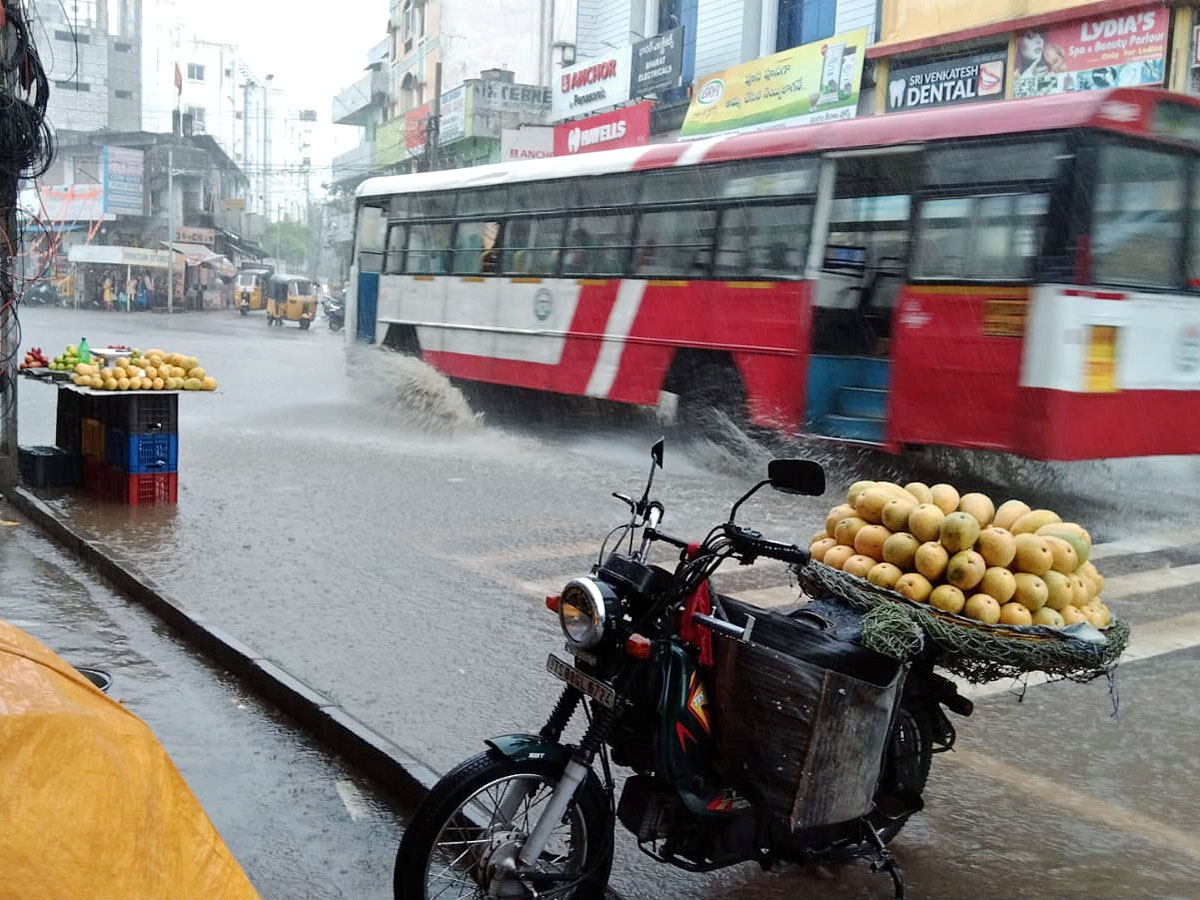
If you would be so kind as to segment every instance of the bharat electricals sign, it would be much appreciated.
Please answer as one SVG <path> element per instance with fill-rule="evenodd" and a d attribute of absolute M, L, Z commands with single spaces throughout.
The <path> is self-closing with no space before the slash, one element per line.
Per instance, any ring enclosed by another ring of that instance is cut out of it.
<path fill-rule="evenodd" d="M 681 138 L 703 137 L 725 133 L 852 118 L 856 115 L 868 29 L 862 28 L 788 50 L 728 69 L 699 79 L 680 134 Z"/>
<path fill-rule="evenodd" d="M 963 56 L 924 65 L 906 66 L 896 64 L 889 70 L 885 111 L 889 112 L 976 101 L 1002 99 L 1004 94 L 1005 51 L 991 53 Z"/>
<path fill-rule="evenodd" d="M 558 79 L 552 85 L 552 115 L 555 120 L 564 119 L 623 103 L 629 99 L 630 91 L 631 45 L 626 45 L 605 55 L 596 57 L 562 70 Z"/>
<path fill-rule="evenodd" d="M 650 129 L 650 113 L 653 103 L 645 102 L 588 118 L 558 125 L 554 129 L 554 156 L 560 156 L 648 144 Z"/>

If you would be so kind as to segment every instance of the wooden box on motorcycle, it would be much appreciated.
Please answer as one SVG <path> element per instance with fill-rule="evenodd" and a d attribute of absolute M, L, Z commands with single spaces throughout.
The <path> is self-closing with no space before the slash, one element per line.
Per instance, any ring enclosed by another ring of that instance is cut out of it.
<path fill-rule="evenodd" d="M 867 649 L 850 636 L 780 613 L 770 612 L 723 597 L 719 601 L 728 620 L 743 626 L 748 614 L 756 617 L 750 643 L 714 636 L 715 671 L 710 685 L 716 734 L 715 763 L 722 776 L 754 788 L 779 824 L 794 830 L 848 822 L 870 812 L 883 763 L 890 727 L 900 701 L 903 683 L 901 663 Z"/>

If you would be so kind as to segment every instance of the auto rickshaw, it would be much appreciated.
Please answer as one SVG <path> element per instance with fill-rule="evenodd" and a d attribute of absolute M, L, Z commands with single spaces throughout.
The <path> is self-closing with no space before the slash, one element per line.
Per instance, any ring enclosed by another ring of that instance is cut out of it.
<path fill-rule="evenodd" d="M 273 271 L 266 267 L 247 267 L 239 270 L 236 281 L 235 298 L 241 314 L 246 316 L 250 310 L 260 310 L 265 307 L 266 299 L 264 295 L 264 288 Z"/>
<path fill-rule="evenodd" d="M 315 282 L 306 277 L 278 274 L 271 277 L 267 284 L 267 320 L 269 325 L 281 325 L 286 321 L 295 321 L 303 331 L 308 329 L 316 315 L 317 301 Z"/>

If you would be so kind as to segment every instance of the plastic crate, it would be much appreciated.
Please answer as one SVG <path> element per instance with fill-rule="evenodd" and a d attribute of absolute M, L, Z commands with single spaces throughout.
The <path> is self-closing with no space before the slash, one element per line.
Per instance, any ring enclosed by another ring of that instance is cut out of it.
<path fill-rule="evenodd" d="M 178 434 L 170 433 L 129 434 L 121 430 L 109 426 L 105 436 L 105 462 L 124 470 L 130 474 L 142 474 L 150 472 L 174 472 L 178 470 Z"/>
<path fill-rule="evenodd" d="M 18 468 L 23 481 L 33 487 L 65 487 L 79 484 L 82 478 L 82 458 L 75 452 L 57 447 L 38 446 L 18 448 Z"/>
<path fill-rule="evenodd" d="M 104 424 L 129 434 L 178 433 L 178 394 L 169 394 L 158 397 L 147 393 L 101 398 L 100 403 L 104 405 Z"/>
<path fill-rule="evenodd" d="M 81 422 L 81 451 L 84 456 L 102 460 L 105 456 L 105 426 L 95 418 L 84 418 Z"/>
<path fill-rule="evenodd" d="M 57 394 L 56 443 L 59 447 L 79 453 L 81 446 L 81 423 L 83 416 L 84 396 L 73 391 L 59 390 Z"/>
<path fill-rule="evenodd" d="M 111 489 L 107 499 L 129 505 L 145 505 L 163 503 L 177 503 L 178 493 L 178 474 L 174 472 L 168 473 L 161 472 L 140 474 L 131 474 L 109 467 L 111 474 L 110 481 Z"/>

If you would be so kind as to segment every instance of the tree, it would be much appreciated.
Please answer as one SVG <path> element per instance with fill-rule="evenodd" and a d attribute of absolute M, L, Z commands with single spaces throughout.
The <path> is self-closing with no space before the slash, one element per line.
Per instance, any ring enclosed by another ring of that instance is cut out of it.
<path fill-rule="evenodd" d="M 268 223 L 264 231 L 261 244 L 268 254 L 285 262 L 291 266 L 299 267 L 306 264 L 312 241 L 311 229 L 305 224 L 286 220 Z"/>

